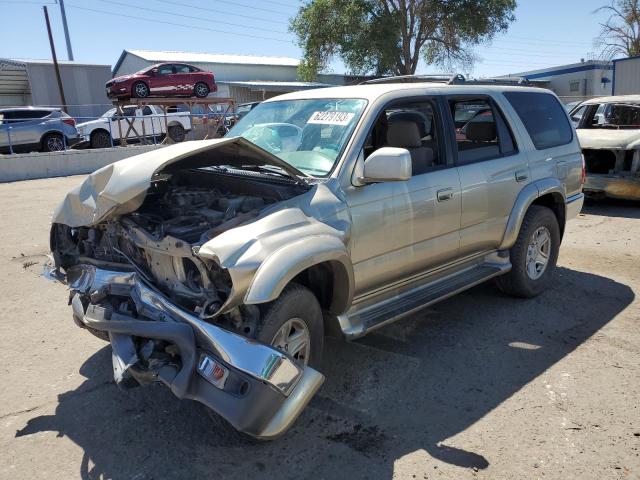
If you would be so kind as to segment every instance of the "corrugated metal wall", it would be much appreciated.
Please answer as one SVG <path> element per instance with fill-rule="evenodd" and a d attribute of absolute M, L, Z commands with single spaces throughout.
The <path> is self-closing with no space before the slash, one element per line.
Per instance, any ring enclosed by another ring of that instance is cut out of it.
<path fill-rule="evenodd" d="M 640 94 L 640 57 L 638 57 L 616 61 L 614 64 L 615 72 L 615 77 L 614 94 L 617 95 Z"/>
<path fill-rule="evenodd" d="M 104 85 L 111 77 L 110 66 L 94 65 L 78 65 L 60 64 L 60 71 L 66 99 L 69 109 L 69 115 L 76 117 L 92 117 L 99 116 L 111 106 L 111 102 L 107 99 Z M 57 81 L 55 75 L 55 70 L 52 64 L 34 64 L 27 64 L 27 68 L 33 104 L 43 106 L 61 106 L 61 100 L 57 86 Z"/>

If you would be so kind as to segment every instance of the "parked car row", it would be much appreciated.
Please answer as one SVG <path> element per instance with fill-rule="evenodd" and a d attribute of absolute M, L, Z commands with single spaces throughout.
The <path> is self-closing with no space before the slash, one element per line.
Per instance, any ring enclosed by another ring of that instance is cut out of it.
<path fill-rule="evenodd" d="M 76 126 L 76 121 L 60 109 L 54 108 L 19 107 L 0 109 L 0 153 L 6 153 L 32 151 L 36 150 L 46 152 L 63 150 L 79 141 Z"/>

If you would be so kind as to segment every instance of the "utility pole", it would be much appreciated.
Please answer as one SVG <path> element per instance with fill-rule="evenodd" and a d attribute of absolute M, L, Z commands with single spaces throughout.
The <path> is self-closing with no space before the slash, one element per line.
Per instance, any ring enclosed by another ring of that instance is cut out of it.
<path fill-rule="evenodd" d="M 68 109 L 66 102 L 58 63 L 50 24 L 47 6 L 43 6 L 46 24 L 52 55 L 54 67 L 56 74 L 60 96 L 61 98 L 63 110 L 67 113 Z"/>
<path fill-rule="evenodd" d="M 60 7 L 62 20 L 66 43 L 68 58 L 69 61 L 73 61 L 74 59 L 70 39 L 67 22 L 65 9 L 64 4 L 64 0 L 59 0 Z"/>

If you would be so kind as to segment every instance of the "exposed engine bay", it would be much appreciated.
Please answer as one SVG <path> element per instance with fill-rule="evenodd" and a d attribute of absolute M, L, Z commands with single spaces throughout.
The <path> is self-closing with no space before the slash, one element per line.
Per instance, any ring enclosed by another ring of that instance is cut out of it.
<path fill-rule="evenodd" d="M 229 274 L 214 262 L 200 258 L 197 253 L 200 246 L 224 232 L 251 221 L 272 204 L 302 193 L 301 185 L 279 181 L 265 181 L 252 174 L 234 175 L 206 170 L 184 170 L 173 173 L 162 173 L 155 176 L 140 208 L 133 212 L 92 226 L 75 228 L 55 223 L 51 234 L 51 246 L 57 265 L 67 268 L 79 263 L 87 263 L 112 269 L 135 271 L 178 305 L 202 319 L 214 322 L 248 336 L 255 328 L 259 313 L 256 306 L 239 306 L 224 315 L 217 314 L 232 288 Z M 123 305 L 114 306 L 123 311 Z"/>

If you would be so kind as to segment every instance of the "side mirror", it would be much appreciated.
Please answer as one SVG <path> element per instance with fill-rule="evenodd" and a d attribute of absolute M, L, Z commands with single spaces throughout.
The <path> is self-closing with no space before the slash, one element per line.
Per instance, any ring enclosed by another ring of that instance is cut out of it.
<path fill-rule="evenodd" d="M 359 181 L 363 183 L 392 182 L 390 181 L 405 181 L 410 179 L 412 175 L 412 167 L 411 154 L 407 149 L 391 147 L 382 147 L 371 153 L 364 163 L 363 174 Z"/>
<path fill-rule="evenodd" d="M 158 74 L 158 70 L 159 69 L 155 68 L 151 70 L 151 74 L 153 75 L 157 75 Z"/>

